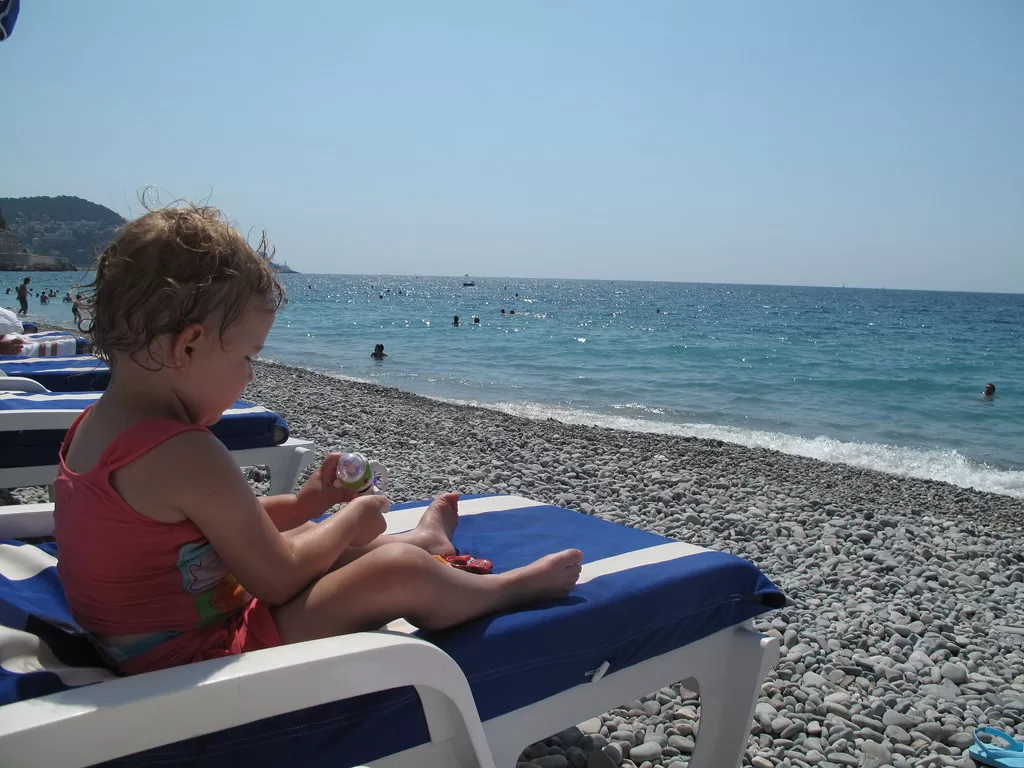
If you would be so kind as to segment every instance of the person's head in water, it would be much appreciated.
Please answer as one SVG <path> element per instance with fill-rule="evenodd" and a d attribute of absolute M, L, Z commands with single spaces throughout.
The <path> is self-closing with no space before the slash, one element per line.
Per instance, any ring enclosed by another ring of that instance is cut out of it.
<path fill-rule="evenodd" d="M 991 397 L 995 394 L 996 388 L 994 384 L 988 383 L 985 387 L 983 391 L 983 395 L 987 397 Z"/>
<path fill-rule="evenodd" d="M 371 357 L 375 359 L 382 359 L 388 356 L 386 354 L 384 351 L 384 345 L 380 343 L 376 344 L 372 353 L 371 352 Z"/>
<path fill-rule="evenodd" d="M 460 319 L 458 315 L 454 315 L 453 318 L 453 325 L 457 326 L 460 325 Z"/>

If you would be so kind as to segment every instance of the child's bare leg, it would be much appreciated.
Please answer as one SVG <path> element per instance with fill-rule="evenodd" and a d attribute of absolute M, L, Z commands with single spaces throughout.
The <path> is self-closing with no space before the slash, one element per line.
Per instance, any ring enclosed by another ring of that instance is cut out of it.
<path fill-rule="evenodd" d="M 503 574 L 485 576 L 470 574 L 440 563 L 422 548 L 405 543 L 390 542 L 372 550 L 353 562 L 324 576 L 289 602 L 271 609 L 283 642 L 290 643 L 360 631 L 375 630 L 398 618 L 404 618 L 421 628 L 436 630 L 450 627 L 468 620 L 526 603 L 566 596 L 578 580 L 581 568 L 582 554 L 579 550 L 567 550 L 547 556 L 524 567 Z"/>
<path fill-rule="evenodd" d="M 381 536 L 367 546 L 349 548 L 332 564 L 331 571 L 350 563 L 376 548 L 391 543 L 405 543 L 418 547 L 431 554 L 450 554 L 456 551 L 450 540 L 458 524 L 458 513 L 457 508 L 459 493 L 445 493 L 434 499 L 424 512 L 416 528 L 402 533 Z"/>

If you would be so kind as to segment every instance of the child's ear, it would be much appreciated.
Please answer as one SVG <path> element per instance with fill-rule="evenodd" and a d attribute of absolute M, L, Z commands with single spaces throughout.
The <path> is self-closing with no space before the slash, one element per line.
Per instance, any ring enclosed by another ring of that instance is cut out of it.
<path fill-rule="evenodd" d="M 185 367 L 192 361 L 196 347 L 204 341 L 206 335 L 204 326 L 199 323 L 194 323 L 181 330 L 175 338 L 172 351 L 175 367 Z"/>

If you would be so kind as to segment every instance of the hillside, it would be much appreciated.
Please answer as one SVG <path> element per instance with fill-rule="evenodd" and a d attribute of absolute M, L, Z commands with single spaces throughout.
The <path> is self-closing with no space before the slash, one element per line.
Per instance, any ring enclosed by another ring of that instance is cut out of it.
<path fill-rule="evenodd" d="M 47 197 L 0 198 L 0 230 L 6 225 L 11 230 L 0 243 L 0 269 L 66 268 L 90 266 L 95 254 L 114 238 L 126 220 L 114 211 L 106 207 L 78 197 L 70 196 Z M 286 265 L 274 262 L 272 266 L 279 273 L 297 273 Z"/>
<path fill-rule="evenodd" d="M 53 197 L 42 196 L 18 198 L 0 198 L 0 207 L 8 221 L 21 217 L 27 219 L 38 221 L 48 218 L 54 221 L 91 221 L 112 226 L 121 226 L 126 220 L 114 211 L 106 207 L 78 197 L 65 195 Z"/>
<path fill-rule="evenodd" d="M 78 267 L 89 266 L 95 253 L 113 238 L 119 228 L 125 223 L 125 219 L 107 207 L 73 196 L 48 197 L 0 198 L 0 211 L 7 225 L 18 236 L 23 251 L 34 257 L 46 257 L 59 260 L 65 259 Z M 39 259 L 28 259 L 34 263 Z"/>

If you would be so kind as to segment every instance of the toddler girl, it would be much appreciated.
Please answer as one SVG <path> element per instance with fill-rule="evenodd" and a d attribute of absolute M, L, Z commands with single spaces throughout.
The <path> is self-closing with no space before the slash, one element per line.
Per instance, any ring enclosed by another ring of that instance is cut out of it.
<path fill-rule="evenodd" d="M 438 562 L 432 555 L 454 552 L 450 538 L 458 522 L 456 494 L 443 494 L 429 506 L 416 530 L 383 537 L 389 502 L 381 496 L 357 497 L 333 485 L 339 454 L 331 454 L 295 495 L 256 498 L 225 447 L 207 430 L 238 397 L 253 375 L 252 359 L 263 345 L 284 295 L 265 256 L 265 242 L 255 250 L 210 207 L 181 207 L 152 211 L 129 224 L 98 258 L 94 282 L 84 300 L 95 352 L 111 365 L 109 389 L 70 428 L 61 449 L 54 518 L 59 552 L 58 570 L 73 614 L 111 664 L 123 673 L 136 673 L 288 643 L 378 628 L 400 616 L 425 629 L 440 629 L 531 601 L 567 595 L 578 579 L 582 554 L 568 549 L 511 572 L 489 576 L 472 575 Z M 319 525 L 310 520 L 343 501 L 349 503 Z"/>

